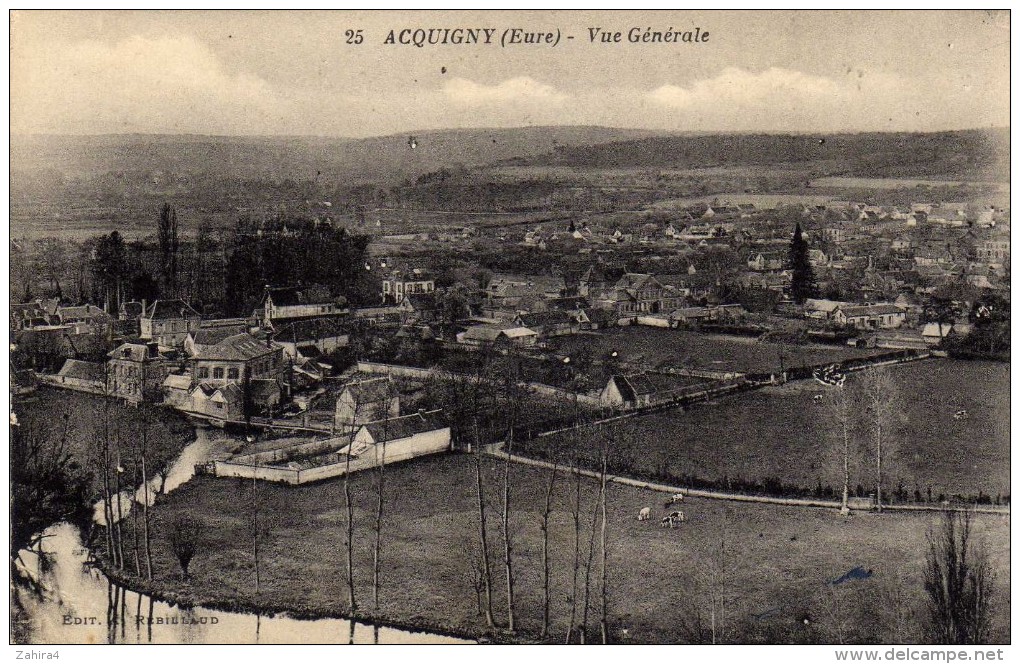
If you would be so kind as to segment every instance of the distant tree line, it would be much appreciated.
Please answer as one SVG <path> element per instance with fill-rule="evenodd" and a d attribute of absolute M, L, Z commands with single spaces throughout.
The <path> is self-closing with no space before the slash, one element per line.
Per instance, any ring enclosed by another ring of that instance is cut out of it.
<path fill-rule="evenodd" d="M 155 239 L 127 240 L 117 231 L 79 241 L 48 238 L 36 241 L 12 242 L 10 295 L 13 301 L 28 301 L 37 297 L 56 297 L 68 303 L 91 303 L 108 309 L 115 316 L 128 301 L 182 298 L 201 311 L 231 315 L 249 315 L 267 285 L 279 286 L 319 284 L 356 304 L 377 302 L 378 288 L 364 261 L 370 236 L 347 233 L 345 229 L 304 216 L 275 216 L 259 222 L 248 216 L 242 217 L 232 230 L 216 229 L 204 222 L 190 238 L 181 232 L 176 208 L 165 204 L 154 218 Z"/>

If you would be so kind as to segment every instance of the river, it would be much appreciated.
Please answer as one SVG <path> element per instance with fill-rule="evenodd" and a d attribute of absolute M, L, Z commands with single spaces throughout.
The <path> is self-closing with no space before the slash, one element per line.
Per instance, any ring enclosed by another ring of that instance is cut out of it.
<path fill-rule="evenodd" d="M 76 527 L 63 523 L 47 528 L 41 547 L 47 555 L 43 562 L 34 553 L 23 552 L 20 567 L 38 582 L 38 592 L 14 584 L 15 599 L 24 609 L 21 622 L 15 627 L 16 641 L 27 644 L 153 643 L 158 644 L 367 644 L 444 644 L 471 643 L 466 640 L 423 632 L 414 632 L 338 619 L 299 620 L 285 615 L 266 617 L 202 608 L 184 609 L 123 588 L 88 563 L 88 552 Z M 209 460 L 222 444 L 205 429 L 198 428 L 196 440 L 182 451 L 168 474 L 165 489 L 170 492 L 192 478 L 195 465 Z M 130 508 L 130 490 L 122 501 L 124 516 Z M 161 480 L 150 486 L 150 504 Z M 99 504 L 95 516 L 101 522 L 103 510 Z M 137 491 L 139 499 L 143 498 L 144 490 L 140 486 Z"/>

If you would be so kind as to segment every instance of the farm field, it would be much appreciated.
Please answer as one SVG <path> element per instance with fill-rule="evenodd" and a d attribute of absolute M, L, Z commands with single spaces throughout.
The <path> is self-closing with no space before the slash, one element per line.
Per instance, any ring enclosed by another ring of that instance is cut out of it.
<path fill-rule="evenodd" d="M 812 180 L 809 184 L 810 188 L 827 187 L 873 189 L 892 189 L 930 187 L 951 186 L 990 187 L 999 192 L 1008 192 L 1010 186 L 1006 183 L 990 181 L 965 181 L 895 178 L 867 178 L 830 176 Z"/>
<path fill-rule="evenodd" d="M 846 521 L 833 510 L 730 503 L 691 498 L 683 505 L 689 521 L 676 530 L 662 529 L 653 521 L 638 522 L 634 517 L 644 505 L 662 514 L 662 493 L 611 484 L 608 492 L 609 622 L 613 642 L 654 643 L 709 642 L 709 565 L 719 565 L 727 581 L 713 588 L 726 599 L 726 622 L 717 640 L 733 643 L 837 643 L 839 618 L 846 643 L 892 642 L 915 643 L 922 639 L 924 535 L 937 517 L 930 514 L 858 514 Z M 341 612 L 347 603 L 342 481 L 297 487 L 258 483 L 260 521 L 266 533 L 260 545 L 260 594 L 254 597 L 250 526 L 250 483 L 200 476 L 164 498 L 153 512 L 155 583 L 172 588 L 180 598 L 262 605 L 313 612 Z M 371 609 L 371 568 L 375 499 L 375 473 L 355 474 L 351 488 L 355 504 L 355 593 L 364 612 L 411 624 L 428 622 L 480 634 L 485 632 L 470 569 L 477 536 L 473 459 L 466 456 L 447 455 L 392 465 L 386 472 L 387 502 L 383 524 L 382 572 L 379 610 Z M 511 466 L 511 498 L 519 637 L 536 637 L 542 613 L 541 515 L 548 470 Z M 561 474 L 555 487 L 551 527 L 552 642 L 562 641 L 569 620 L 573 550 L 573 480 Z M 993 643 L 1009 641 L 1009 521 L 1006 517 L 981 515 L 975 519 L 976 538 L 986 543 L 998 585 L 993 600 Z M 502 462 L 489 458 L 483 461 L 489 516 L 496 620 L 506 625 L 499 517 Z M 204 523 L 204 538 L 184 581 L 165 541 L 170 517 L 186 513 Z M 586 557 L 597 483 L 582 478 L 582 561 Z M 599 610 L 599 553 L 596 549 L 589 623 L 596 633 Z M 828 583 L 858 565 L 875 572 L 870 579 L 833 586 Z M 877 596 L 895 598 L 889 602 L 874 602 Z"/>
<path fill-rule="evenodd" d="M 884 351 L 854 349 L 846 346 L 826 346 L 816 345 L 800 346 L 757 341 L 753 338 L 700 333 L 691 331 L 635 326 L 609 329 L 592 335 L 577 335 L 559 338 L 551 342 L 551 347 L 560 354 L 571 354 L 584 347 L 596 358 L 604 358 L 614 351 L 619 352 L 620 362 L 652 369 L 665 362 L 686 367 L 724 372 L 768 372 L 779 371 L 781 366 L 786 368 L 835 361 L 879 353 Z"/>
<path fill-rule="evenodd" d="M 634 458 L 634 472 L 667 472 L 676 477 L 691 475 L 707 480 L 738 479 L 761 481 L 771 477 L 805 489 L 842 485 L 842 460 L 839 433 L 831 411 L 833 388 L 808 380 L 725 398 L 684 411 L 674 410 L 628 419 L 625 431 L 644 453 Z M 1005 364 L 951 360 L 927 360 L 888 368 L 898 388 L 897 404 L 902 413 L 885 451 L 884 491 L 887 495 L 902 485 L 912 502 L 917 490 L 926 501 L 929 486 L 936 501 L 939 495 L 1010 495 L 1009 370 Z M 872 492 L 874 484 L 874 453 L 865 413 L 853 430 L 854 448 L 851 452 L 851 488 L 860 484 Z M 969 418 L 956 421 L 953 414 L 966 409 Z M 860 374 L 850 374 L 848 385 L 860 379 Z"/>

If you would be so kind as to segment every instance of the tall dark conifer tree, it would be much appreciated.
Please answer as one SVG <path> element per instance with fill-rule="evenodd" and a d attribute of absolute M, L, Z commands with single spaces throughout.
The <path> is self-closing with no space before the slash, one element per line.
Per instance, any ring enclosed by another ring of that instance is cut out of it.
<path fill-rule="evenodd" d="M 165 297 L 172 298 L 178 296 L 178 258 L 180 241 L 176 209 L 168 203 L 164 203 L 161 209 L 158 227 L 158 239 L 163 262 L 162 271 L 163 269 L 164 286 L 166 290 Z"/>
<path fill-rule="evenodd" d="M 792 272 L 791 294 L 795 303 L 802 304 L 806 299 L 817 296 L 817 288 L 814 273 L 809 258 L 807 241 L 803 237 L 802 229 L 798 222 L 790 244 L 789 255 L 789 266 Z"/>

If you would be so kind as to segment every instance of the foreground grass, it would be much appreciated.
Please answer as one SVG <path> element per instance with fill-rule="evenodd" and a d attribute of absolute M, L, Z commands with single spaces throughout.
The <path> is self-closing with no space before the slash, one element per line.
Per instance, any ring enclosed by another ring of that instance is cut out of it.
<path fill-rule="evenodd" d="M 923 640 L 924 600 L 921 575 L 931 515 L 859 514 L 846 521 L 833 511 L 689 499 L 684 508 L 690 521 L 676 530 L 658 528 L 663 495 L 644 490 L 610 484 L 608 506 L 609 570 L 609 620 L 613 641 L 644 643 L 710 642 L 711 594 L 725 600 L 717 603 L 717 640 L 728 642 L 806 643 L 917 642 Z M 198 477 L 167 496 L 153 512 L 153 540 L 156 584 L 192 601 L 295 608 L 300 613 L 341 615 L 347 612 L 342 481 L 295 488 L 259 483 L 259 520 L 267 529 L 260 543 L 260 592 L 255 596 L 251 528 L 251 481 Z M 472 458 L 454 455 L 413 461 L 388 468 L 379 610 L 371 603 L 371 570 L 375 492 L 373 474 L 359 473 L 352 482 L 356 511 L 355 581 L 360 612 L 405 624 L 431 625 L 457 633 L 486 633 L 470 573 L 477 534 Z M 526 638 L 538 635 L 542 614 L 541 515 L 547 470 L 513 465 L 511 537 L 518 581 L 516 608 L 520 634 Z M 551 526 L 553 641 L 562 640 L 569 621 L 573 551 L 573 480 L 560 474 Z M 994 641 L 1008 642 L 1009 518 L 977 517 L 976 535 L 987 544 L 998 582 L 993 607 Z M 495 611 L 498 623 L 506 625 L 506 612 L 498 509 L 501 463 L 486 458 Z M 204 522 L 203 540 L 186 581 L 171 555 L 166 536 L 174 515 L 185 513 Z M 586 552 L 597 484 L 582 479 L 582 561 Z M 597 638 L 599 554 L 596 550 L 589 622 L 592 638 Z M 833 586 L 827 583 L 858 565 L 875 571 L 870 579 Z M 653 521 L 637 522 L 635 514 L 645 505 L 653 508 Z"/>

